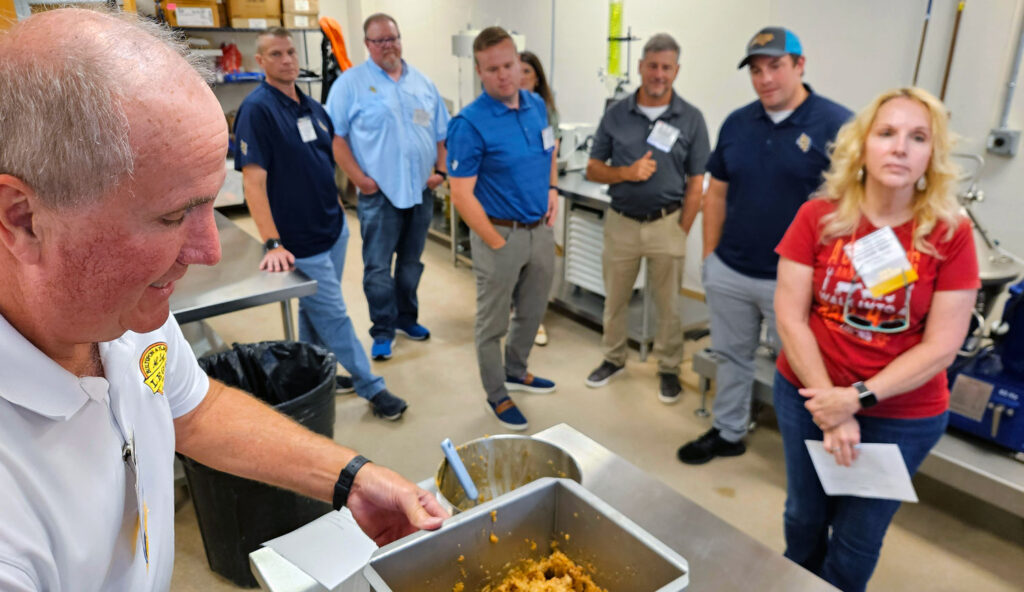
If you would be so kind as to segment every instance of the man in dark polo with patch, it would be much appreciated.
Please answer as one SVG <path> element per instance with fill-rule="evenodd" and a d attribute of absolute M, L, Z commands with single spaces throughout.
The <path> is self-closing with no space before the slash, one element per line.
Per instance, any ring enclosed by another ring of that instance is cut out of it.
<path fill-rule="evenodd" d="M 758 32 L 748 44 L 746 55 L 738 67 L 749 66 L 751 81 L 759 99 L 731 113 L 721 127 L 716 146 L 707 167 L 712 177 L 703 201 L 703 282 L 710 313 L 712 348 L 718 360 L 712 429 L 679 449 L 678 458 L 686 464 L 702 464 L 717 456 L 735 456 L 745 453 L 744 439 L 749 423 L 756 350 L 765 323 L 770 346 L 778 343 L 773 308 L 778 258 L 774 250 L 800 207 L 818 187 L 830 162 L 827 146 L 851 114 L 846 108 L 814 93 L 802 80 L 805 62 L 800 42 L 792 32 L 780 27 L 767 27 Z"/>
<path fill-rule="evenodd" d="M 661 32 L 646 42 L 639 65 L 642 86 L 631 96 L 610 106 L 597 129 L 586 173 L 589 180 L 608 184 L 611 203 L 604 224 L 603 274 L 605 291 L 603 322 L 604 361 L 585 379 L 588 387 L 599 388 L 624 370 L 627 354 L 627 311 L 642 259 L 647 259 L 648 284 L 658 313 L 653 352 L 657 360 L 660 382 L 658 398 L 667 405 L 678 401 L 682 389 L 677 375 L 683 354 L 682 326 L 677 305 L 687 233 L 699 209 L 705 166 L 710 149 L 706 125 L 702 113 L 674 92 L 672 86 L 679 69 L 680 48 L 672 37 Z"/>

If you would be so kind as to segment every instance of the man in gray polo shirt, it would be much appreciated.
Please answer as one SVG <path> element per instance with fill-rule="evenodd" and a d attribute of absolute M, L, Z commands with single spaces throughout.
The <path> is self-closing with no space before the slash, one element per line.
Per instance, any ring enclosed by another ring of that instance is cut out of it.
<path fill-rule="evenodd" d="M 631 96 L 612 105 L 601 119 L 586 172 L 589 180 L 610 185 L 611 206 L 604 223 L 603 279 L 606 294 L 603 319 L 604 361 L 586 378 L 587 387 L 599 388 L 624 369 L 627 351 L 627 310 L 642 258 L 646 258 L 649 286 L 659 316 L 653 349 L 660 377 L 659 400 L 668 405 L 677 401 L 681 392 L 678 371 L 684 349 L 677 303 L 686 236 L 700 206 L 704 172 L 710 149 L 706 124 L 700 111 L 673 92 L 672 85 L 679 71 L 680 47 L 669 34 L 659 33 L 648 39 L 639 64 L 641 87 Z"/>

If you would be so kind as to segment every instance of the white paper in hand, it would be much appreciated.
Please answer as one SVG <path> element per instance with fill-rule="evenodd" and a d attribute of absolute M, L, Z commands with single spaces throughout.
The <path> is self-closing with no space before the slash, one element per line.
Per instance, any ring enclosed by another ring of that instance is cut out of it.
<path fill-rule="evenodd" d="M 805 440 L 806 446 L 825 493 L 830 496 L 847 495 L 868 498 L 890 499 L 913 502 L 918 501 L 909 473 L 897 444 L 865 443 L 858 446 L 859 455 L 849 468 L 837 464 L 833 456 L 825 450 L 821 441 Z"/>

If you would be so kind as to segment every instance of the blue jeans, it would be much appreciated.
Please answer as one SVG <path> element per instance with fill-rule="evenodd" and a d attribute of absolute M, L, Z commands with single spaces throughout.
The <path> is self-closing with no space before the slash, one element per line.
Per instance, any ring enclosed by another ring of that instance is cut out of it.
<path fill-rule="evenodd" d="M 339 237 L 330 250 L 308 257 L 295 259 L 295 267 L 319 283 L 315 294 L 299 298 L 299 336 L 300 340 L 324 347 L 332 351 L 346 371 L 352 375 L 356 393 L 363 398 L 368 400 L 385 388 L 384 380 L 371 372 L 368 358 L 356 335 L 343 298 L 340 281 L 343 271 L 347 244 L 349 237 L 348 223 L 345 223 Z"/>
<path fill-rule="evenodd" d="M 785 556 L 844 591 L 863 591 L 876 566 L 885 533 L 899 506 L 900 501 L 843 496 L 827 496 L 823 490 L 803 440 L 823 440 L 823 433 L 813 422 L 796 387 L 777 372 L 774 383 L 774 406 L 783 443 L 787 477 L 787 495 L 784 514 Z M 910 474 L 914 475 L 925 457 L 944 432 L 948 418 L 948 411 L 934 417 L 919 419 L 903 419 L 858 417 L 862 442 L 898 444 Z"/>
<path fill-rule="evenodd" d="M 394 339 L 395 327 L 407 327 L 418 323 L 418 310 L 417 289 L 424 267 L 420 261 L 433 211 L 434 198 L 432 190 L 424 189 L 422 203 L 406 209 L 396 209 L 382 191 L 367 195 L 359 194 L 357 210 L 363 244 L 362 253 L 364 264 L 363 286 L 372 323 L 370 334 L 374 339 Z M 392 262 L 395 270 L 392 276 Z"/>

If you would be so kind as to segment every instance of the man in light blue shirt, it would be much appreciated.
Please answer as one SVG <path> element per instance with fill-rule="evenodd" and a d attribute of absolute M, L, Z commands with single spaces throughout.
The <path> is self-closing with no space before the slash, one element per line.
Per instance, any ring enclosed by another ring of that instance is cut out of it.
<path fill-rule="evenodd" d="M 359 190 L 358 215 L 363 243 L 364 276 L 363 283 L 371 317 L 372 357 L 377 360 L 390 359 L 396 330 L 413 340 L 427 340 L 431 333 L 418 322 L 417 288 L 424 267 L 420 261 L 433 211 L 433 190 L 446 178 L 444 145 L 449 116 L 435 84 L 402 59 L 401 37 L 396 21 L 388 15 L 377 12 L 366 19 L 363 29 L 370 60 L 345 72 L 332 86 L 325 107 L 336 129 L 333 144 L 335 160 Z"/>

